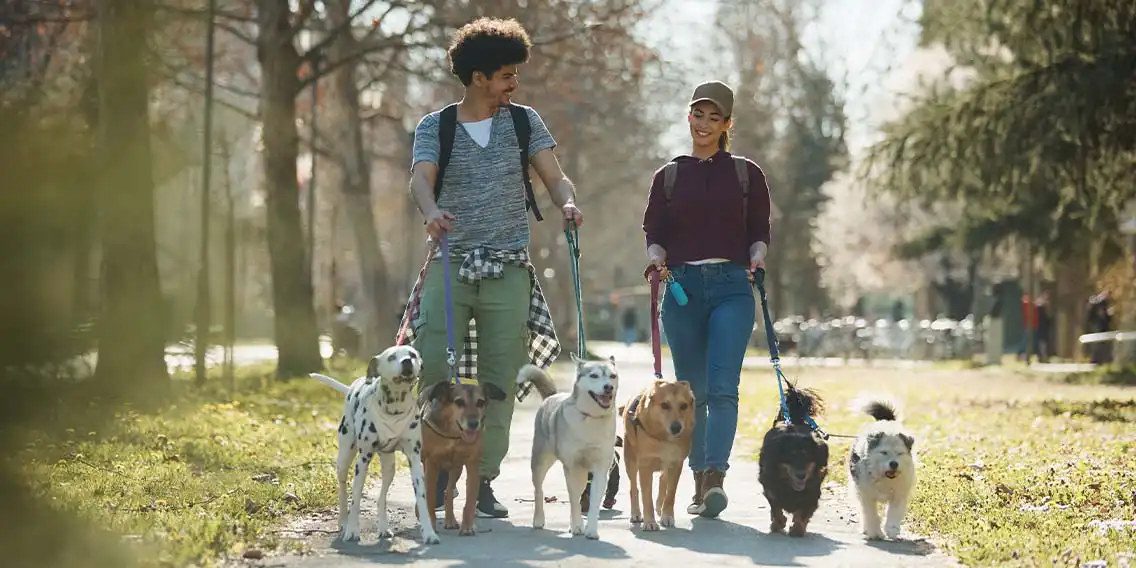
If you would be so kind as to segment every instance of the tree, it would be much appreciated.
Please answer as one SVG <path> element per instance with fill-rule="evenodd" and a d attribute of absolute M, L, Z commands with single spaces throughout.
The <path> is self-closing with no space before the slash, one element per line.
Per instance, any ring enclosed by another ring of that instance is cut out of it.
<path fill-rule="evenodd" d="M 148 69 L 145 60 L 153 7 L 147 0 L 104 0 L 98 7 L 99 44 L 96 59 L 99 99 L 96 142 L 99 166 L 99 206 L 103 264 L 102 308 L 98 326 L 99 335 L 96 380 L 116 387 L 120 392 L 169 378 L 165 360 L 164 305 L 158 274 L 154 224 L 154 204 L 150 141 Z"/>

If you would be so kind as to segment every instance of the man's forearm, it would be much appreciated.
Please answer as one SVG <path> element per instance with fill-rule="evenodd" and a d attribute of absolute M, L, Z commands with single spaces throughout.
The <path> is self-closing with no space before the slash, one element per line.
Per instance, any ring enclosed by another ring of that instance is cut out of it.
<path fill-rule="evenodd" d="M 550 195 L 554 204 L 558 207 L 562 207 L 571 201 L 574 201 L 575 193 L 575 189 L 573 184 L 566 176 L 562 176 L 550 191 Z"/>
<path fill-rule="evenodd" d="M 433 187 L 420 176 L 412 176 L 410 184 L 410 193 L 418 209 L 424 218 L 429 216 L 437 210 L 437 205 L 434 199 Z"/>

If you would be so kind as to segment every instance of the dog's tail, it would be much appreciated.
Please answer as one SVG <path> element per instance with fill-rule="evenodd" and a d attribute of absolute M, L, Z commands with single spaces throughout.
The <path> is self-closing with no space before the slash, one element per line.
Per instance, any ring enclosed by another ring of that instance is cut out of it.
<path fill-rule="evenodd" d="M 535 386 L 542 399 L 548 398 L 557 392 L 556 385 L 545 370 L 531 364 L 525 364 L 518 372 L 516 382 L 519 388 L 530 382 Z"/>
<path fill-rule="evenodd" d="M 310 377 L 314 378 L 327 385 L 339 392 L 346 395 L 350 392 L 350 387 L 347 385 L 331 377 L 317 373 L 309 373 Z"/>
<path fill-rule="evenodd" d="M 862 411 L 878 421 L 896 421 L 898 418 L 898 411 L 894 402 L 884 399 L 876 399 L 866 402 L 862 407 Z"/>
<path fill-rule="evenodd" d="M 793 383 L 787 381 L 786 399 L 791 423 L 796 424 L 805 424 L 807 418 L 821 415 L 825 409 L 824 401 L 816 390 L 809 388 L 799 388 Z"/>

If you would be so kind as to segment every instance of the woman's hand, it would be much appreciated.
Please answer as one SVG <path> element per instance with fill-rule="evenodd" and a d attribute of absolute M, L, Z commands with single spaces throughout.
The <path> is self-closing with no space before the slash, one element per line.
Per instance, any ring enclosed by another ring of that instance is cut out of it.
<path fill-rule="evenodd" d="M 668 274 L 668 270 L 666 264 L 666 259 L 667 255 L 666 250 L 661 246 L 656 244 L 648 247 L 647 253 L 649 264 L 644 273 L 644 277 L 649 279 L 650 273 L 657 270 L 660 276 L 660 280 L 664 280 Z"/>
<path fill-rule="evenodd" d="M 765 259 L 767 252 L 767 246 L 764 242 L 758 241 L 753 244 L 750 248 L 750 271 L 754 272 L 760 268 L 765 269 Z"/>

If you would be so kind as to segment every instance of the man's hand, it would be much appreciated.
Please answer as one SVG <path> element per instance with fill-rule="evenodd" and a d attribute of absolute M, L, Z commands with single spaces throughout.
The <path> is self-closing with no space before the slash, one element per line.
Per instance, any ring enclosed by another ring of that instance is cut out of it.
<path fill-rule="evenodd" d="M 452 230 L 452 222 L 457 219 L 450 213 L 436 208 L 432 213 L 426 216 L 426 229 L 432 241 L 440 244 L 443 233 Z"/>
<path fill-rule="evenodd" d="M 583 217 L 581 212 L 576 206 L 574 202 L 570 200 L 562 207 L 562 211 L 564 220 L 564 227 L 568 228 L 571 221 L 577 228 L 581 226 L 583 221 Z"/>

